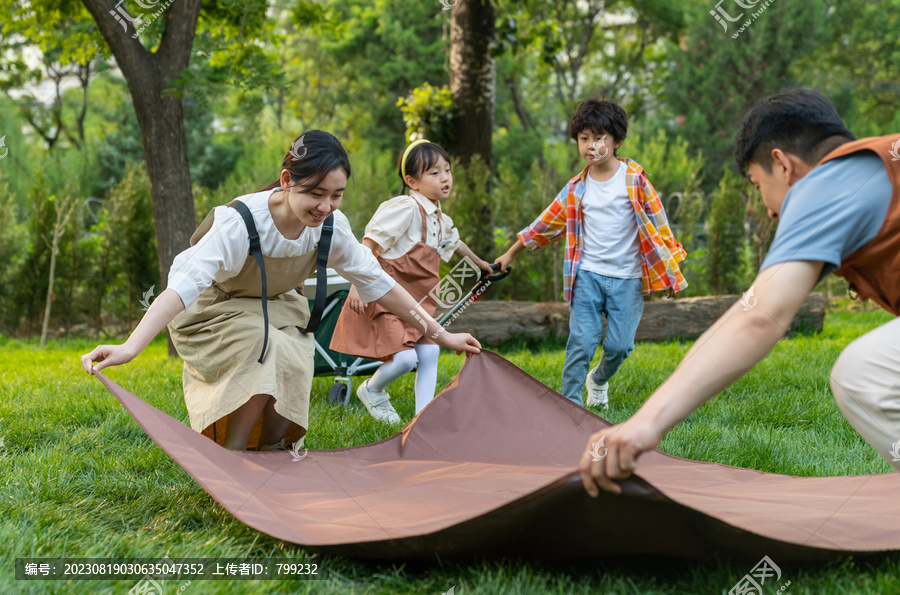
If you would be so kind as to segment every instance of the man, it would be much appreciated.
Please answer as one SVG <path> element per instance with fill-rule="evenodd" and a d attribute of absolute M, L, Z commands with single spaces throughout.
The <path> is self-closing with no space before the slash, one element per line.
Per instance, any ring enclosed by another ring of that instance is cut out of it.
<path fill-rule="evenodd" d="M 634 469 L 639 455 L 657 446 L 665 433 L 759 362 L 778 342 L 811 289 L 830 272 L 846 278 L 862 299 L 871 299 L 895 315 L 900 315 L 900 156 L 900 134 L 856 141 L 826 97 L 812 90 L 794 89 L 766 99 L 746 115 L 736 138 L 735 158 L 739 168 L 760 192 L 771 217 L 781 219 L 775 239 L 752 287 L 758 302 L 747 310 L 738 302 L 697 340 L 677 369 L 628 421 L 592 435 L 579 467 L 587 493 L 597 497 L 600 488 L 620 494 L 620 487 L 612 480 L 626 478 Z M 831 387 L 839 406 L 854 428 L 898 471 L 900 466 L 889 453 L 892 443 L 900 439 L 900 319 L 895 319 L 857 339 L 842 352 L 831 373 Z M 608 455 L 596 462 L 589 448 L 603 437 Z"/>

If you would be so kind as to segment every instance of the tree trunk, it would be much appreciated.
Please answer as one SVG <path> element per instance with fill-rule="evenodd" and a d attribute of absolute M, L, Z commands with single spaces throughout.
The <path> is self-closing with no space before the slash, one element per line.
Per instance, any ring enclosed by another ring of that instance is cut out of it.
<path fill-rule="evenodd" d="M 171 4 L 165 11 L 166 28 L 156 53 L 147 52 L 125 22 L 107 14 L 114 8 L 112 1 L 96 0 L 82 0 L 108 44 L 127 82 L 141 130 L 146 163 L 151 189 L 158 253 L 158 260 L 161 283 L 165 286 L 169 270 L 175 256 L 189 246 L 189 239 L 195 227 L 194 210 L 181 99 L 172 95 L 171 81 L 178 80 L 188 64 L 200 7 L 200 0 L 180 0 Z M 174 357 L 177 353 L 169 340 L 169 354 Z"/>
<path fill-rule="evenodd" d="M 59 250 L 59 243 L 70 217 L 78 203 L 76 198 L 65 198 L 54 203 L 54 207 L 56 212 L 56 219 L 50 244 L 51 253 L 48 286 L 40 343 L 41 349 L 45 346 L 49 328 L 49 324 L 55 279 L 55 274 L 56 262 Z"/>
<path fill-rule="evenodd" d="M 495 24 L 494 8 L 490 0 L 458 0 L 451 13 L 450 48 L 450 86 L 456 109 L 458 153 L 461 166 L 467 169 L 467 187 L 461 193 L 471 199 L 469 204 L 463 203 L 472 215 L 466 228 L 467 244 L 479 257 L 486 258 L 494 251 L 493 238 L 493 214 L 489 199 L 492 152 L 492 136 L 495 88 L 495 65 L 491 53 Z M 482 161 L 484 168 L 476 167 L 475 157 Z"/>
<path fill-rule="evenodd" d="M 470 332 L 484 345 L 497 345 L 503 341 L 515 338 L 538 340 L 549 338 L 565 339 L 568 335 L 569 308 L 567 303 L 553 303 L 502 301 L 478 301 L 467 308 L 447 329 L 451 332 Z M 696 339 L 742 296 L 731 295 L 646 301 L 644 311 L 635 340 L 656 341 L 675 339 Z M 821 332 L 827 307 L 826 299 L 820 294 L 809 294 L 791 324 L 790 331 Z"/>
<path fill-rule="evenodd" d="M 491 54 L 495 25 L 495 13 L 491 0 L 459 0 L 451 14 L 450 49 L 450 86 L 458 116 L 457 134 L 460 160 L 463 165 L 468 165 L 474 155 L 479 155 L 490 168 L 492 158 L 491 142 L 495 95 L 495 64 Z"/>

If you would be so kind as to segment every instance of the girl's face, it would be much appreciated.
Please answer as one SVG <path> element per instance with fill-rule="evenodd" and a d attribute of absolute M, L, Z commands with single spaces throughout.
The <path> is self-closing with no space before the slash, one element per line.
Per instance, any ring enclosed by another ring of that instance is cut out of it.
<path fill-rule="evenodd" d="M 316 227 L 322 224 L 327 216 L 339 208 L 347 182 L 346 172 L 341 168 L 333 169 L 315 188 L 304 191 L 299 185 L 287 186 L 283 185 L 287 193 L 286 201 L 291 212 L 303 226 Z M 288 175 L 287 170 L 283 170 L 283 176 Z"/>
<path fill-rule="evenodd" d="M 417 180 L 407 175 L 407 183 L 410 188 L 421 193 L 428 198 L 434 201 L 439 201 L 447 199 L 452 189 L 453 180 L 449 162 L 441 156 L 438 161 L 430 168 L 421 173 Z"/>

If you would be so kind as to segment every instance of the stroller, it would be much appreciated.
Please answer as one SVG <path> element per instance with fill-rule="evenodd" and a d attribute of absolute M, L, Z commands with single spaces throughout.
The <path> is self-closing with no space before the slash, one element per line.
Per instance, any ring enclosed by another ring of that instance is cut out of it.
<path fill-rule="evenodd" d="M 318 328 L 314 333 L 315 358 L 314 376 L 335 376 L 335 380 L 329 391 L 328 404 L 334 406 L 347 404 L 352 393 L 354 376 L 372 374 L 383 362 L 339 353 L 328 348 L 344 302 L 349 294 L 350 283 L 331 268 L 327 271 L 328 295 Z M 512 267 L 501 273 L 499 264 L 490 265 L 496 273 L 490 275 L 475 268 L 468 259 L 463 259 L 442 280 L 434 296 L 440 308 L 446 310 L 437 320 L 442 326 L 458 317 L 465 308 L 479 299 L 489 285 L 509 275 Z M 479 277 L 475 285 L 467 294 L 463 295 L 460 282 L 471 276 Z M 305 296 L 315 295 L 316 281 L 314 277 L 307 280 L 304 286 Z M 315 300 L 309 298 L 310 310 Z"/>

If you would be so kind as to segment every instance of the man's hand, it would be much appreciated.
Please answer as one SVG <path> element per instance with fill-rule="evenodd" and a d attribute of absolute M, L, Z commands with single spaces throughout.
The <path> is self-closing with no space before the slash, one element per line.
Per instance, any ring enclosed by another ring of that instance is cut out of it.
<path fill-rule="evenodd" d="M 661 439 L 662 433 L 647 423 L 632 418 L 622 424 L 610 427 L 592 435 L 582 456 L 579 469 L 585 490 L 593 497 L 598 497 L 601 488 L 609 492 L 619 494 L 622 489 L 612 480 L 626 478 L 632 474 L 638 457 L 645 452 L 654 449 Z"/>

